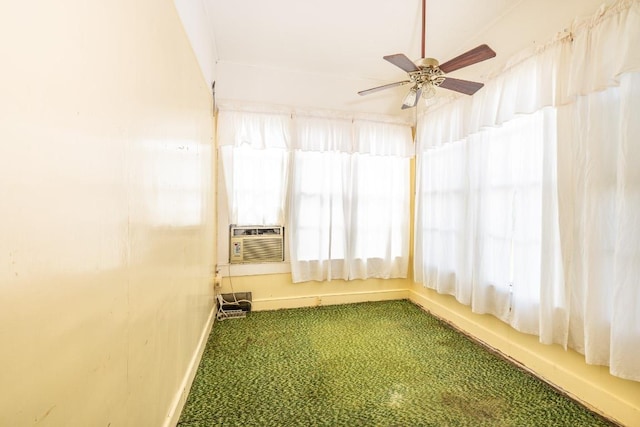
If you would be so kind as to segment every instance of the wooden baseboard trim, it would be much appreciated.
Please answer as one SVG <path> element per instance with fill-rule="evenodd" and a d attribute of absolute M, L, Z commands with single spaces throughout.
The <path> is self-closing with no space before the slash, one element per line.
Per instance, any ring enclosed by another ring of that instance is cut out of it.
<path fill-rule="evenodd" d="M 275 310 L 280 309 L 310 307 L 329 305 L 346 304 L 362 302 L 409 299 L 408 289 L 399 289 L 397 290 L 369 291 L 365 292 L 353 292 L 326 294 L 322 294 L 306 296 L 254 299 L 252 303 L 252 310 L 257 311 Z"/>
<path fill-rule="evenodd" d="M 216 307 L 214 304 L 202 331 L 196 348 L 193 354 L 183 378 L 171 404 L 166 418 L 163 427 L 174 427 L 176 426 L 187 399 L 206 345 L 212 328 L 215 321 Z"/>
<path fill-rule="evenodd" d="M 471 323 L 469 319 L 428 298 L 412 290 L 408 290 L 409 300 L 425 311 L 447 324 L 454 329 L 485 348 L 492 353 L 502 358 L 546 383 L 560 393 L 575 401 L 613 425 L 618 426 L 625 425 L 603 411 L 595 405 L 587 401 L 580 396 L 561 386 L 552 379 L 546 378 L 539 373 L 536 369 L 517 359 L 507 352 L 503 351 L 499 347 L 516 348 L 522 353 L 528 353 L 528 359 L 535 359 L 538 366 L 553 364 L 554 370 L 565 377 L 570 376 L 576 381 L 582 381 L 579 377 L 549 360 L 539 356 L 529 349 L 510 343 L 510 338 L 503 336 L 480 324 L 473 324 L 473 328 L 482 330 L 482 337 L 477 336 L 468 330 Z M 583 385 L 587 389 L 592 386 L 586 380 Z M 521 333 L 513 330 L 514 335 Z"/>

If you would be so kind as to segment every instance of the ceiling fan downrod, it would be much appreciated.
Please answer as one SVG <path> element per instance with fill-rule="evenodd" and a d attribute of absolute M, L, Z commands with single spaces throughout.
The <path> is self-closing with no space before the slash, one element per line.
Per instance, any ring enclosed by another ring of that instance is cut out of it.
<path fill-rule="evenodd" d="M 425 53 L 426 49 L 425 51 L 426 27 L 426 0 L 422 0 L 422 31 L 421 50 L 421 54 L 420 58 L 425 58 L 426 54 Z"/>

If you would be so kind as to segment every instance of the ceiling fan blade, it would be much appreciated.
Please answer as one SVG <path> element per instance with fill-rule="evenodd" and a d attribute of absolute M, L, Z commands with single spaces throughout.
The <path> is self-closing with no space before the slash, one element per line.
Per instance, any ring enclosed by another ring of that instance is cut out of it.
<path fill-rule="evenodd" d="M 485 44 L 483 44 L 444 63 L 439 66 L 439 67 L 443 72 L 448 73 L 461 68 L 495 57 L 496 53 L 491 48 Z"/>
<path fill-rule="evenodd" d="M 408 80 L 404 80 L 406 81 L 402 81 L 388 84 L 377 87 L 372 88 L 365 90 L 360 91 L 359 90 L 358 95 L 364 96 L 362 95 L 367 95 L 372 93 L 390 88 L 400 86 L 411 82 Z"/>
<path fill-rule="evenodd" d="M 419 69 L 405 54 L 399 53 L 400 54 L 388 55 L 382 58 L 388 61 L 407 72 L 419 71 Z"/>
<path fill-rule="evenodd" d="M 473 95 L 480 89 L 485 85 L 482 83 L 464 80 L 446 77 L 444 81 L 440 85 L 440 87 L 469 95 Z"/>

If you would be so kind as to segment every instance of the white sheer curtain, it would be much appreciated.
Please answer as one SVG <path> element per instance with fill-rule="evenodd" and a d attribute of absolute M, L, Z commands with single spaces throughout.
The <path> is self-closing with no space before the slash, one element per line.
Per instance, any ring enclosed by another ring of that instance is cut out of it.
<path fill-rule="evenodd" d="M 471 204 L 470 214 L 474 214 L 475 242 L 473 262 L 472 305 L 475 312 L 492 314 L 524 332 L 538 334 L 540 288 L 543 274 L 559 262 L 559 253 L 542 251 L 543 227 L 557 243 L 557 217 L 543 207 L 555 205 L 555 193 L 543 191 L 543 170 L 556 168 L 556 159 L 553 154 L 556 146 L 555 130 L 556 122 L 555 109 L 547 108 L 542 110 L 515 118 L 496 128 L 489 128 L 468 137 Z"/>
<path fill-rule="evenodd" d="M 352 179 L 351 186 L 352 202 L 350 220 L 350 233 L 349 273 L 350 279 L 407 277 L 409 246 L 410 199 L 409 188 L 410 160 L 414 153 L 409 126 L 361 121 L 354 122 L 355 152 L 352 157 Z"/>
<path fill-rule="evenodd" d="M 427 121 L 420 121 L 418 130 L 419 144 L 416 158 L 417 162 L 416 175 L 416 219 L 414 261 L 414 277 L 416 281 L 436 290 L 441 293 L 454 295 L 458 301 L 467 305 L 471 303 L 472 258 L 471 250 L 473 246 L 471 239 L 474 234 L 473 221 L 468 217 L 472 212 L 470 208 L 469 168 L 468 145 L 460 133 L 461 117 L 458 111 L 447 108 L 432 113 Z M 443 131 L 451 141 L 440 145 L 429 146 L 428 142 L 442 141 Z"/>
<path fill-rule="evenodd" d="M 626 378 L 640 380 L 640 231 L 640 73 L 628 73 L 620 76 L 620 85 L 577 98 L 575 102 L 562 108 L 566 118 L 563 142 L 567 145 L 561 148 L 562 161 L 572 167 L 560 171 L 561 180 L 566 180 L 561 206 L 563 216 L 562 237 L 568 251 L 563 251 L 567 282 L 570 290 L 568 345 L 584 353 L 588 363 L 610 365 L 613 374 Z"/>
<path fill-rule="evenodd" d="M 350 179 L 350 153 L 352 146 L 351 120 L 328 120 L 320 118 L 296 117 L 295 127 L 296 143 L 293 159 L 289 221 L 290 254 L 293 282 L 315 280 L 320 281 L 333 278 L 348 279 L 348 266 L 347 261 L 348 247 L 350 195 L 349 189 Z"/>
<path fill-rule="evenodd" d="M 554 193 L 543 190 L 543 169 L 548 162 L 550 170 L 555 168 L 555 138 L 544 137 L 555 132 L 555 114 L 553 109 L 546 109 L 518 117 L 498 127 L 488 128 L 456 141 L 419 151 L 416 242 L 416 280 L 439 292 L 454 295 L 461 303 L 471 305 L 475 313 L 491 313 L 522 331 L 538 334 L 538 315 L 541 274 L 559 262 L 559 253 L 550 252 L 542 259 L 542 228 L 556 230 L 556 216 L 542 210 L 542 205 L 553 205 Z M 429 126 L 438 127 L 438 121 L 429 120 Z M 551 151 L 545 160 L 545 151 Z M 441 117 L 440 123 L 448 119 Z"/>
<path fill-rule="evenodd" d="M 418 130 L 418 193 L 416 202 L 415 279 L 440 292 L 452 294 L 475 311 L 494 314 L 519 330 L 539 335 L 543 343 L 559 343 L 585 353 L 587 363 L 609 365 L 611 374 L 640 381 L 640 248 L 640 136 L 640 1 L 621 1 L 608 8 L 601 8 L 592 19 L 577 23 L 572 30 L 573 37 L 552 42 L 541 51 L 517 62 L 486 85 L 475 97 L 448 104 L 420 118 Z"/>
<path fill-rule="evenodd" d="M 218 136 L 228 202 L 230 223 L 244 225 L 275 225 L 284 224 L 289 157 L 291 114 L 243 111 L 221 110 L 218 116 Z"/>
<path fill-rule="evenodd" d="M 408 264 L 409 204 L 409 161 L 412 151 L 410 128 L 405 125 L 331 118 L 295 117 L 296 148 L 293 155 L 289 221 L 291 264 L 293 281 L 344 279 L 406 277 Z"/>

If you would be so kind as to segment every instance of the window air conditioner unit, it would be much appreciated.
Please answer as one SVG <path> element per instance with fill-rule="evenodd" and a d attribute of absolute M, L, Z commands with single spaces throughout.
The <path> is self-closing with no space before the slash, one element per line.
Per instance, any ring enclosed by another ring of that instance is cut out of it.
<path fill-rule="evenodd" d="M 230 228 L 230 263 L 249 263 L 280 262 L 284 261 L 284 226 L 238 226 L 232 225 Z"/>

